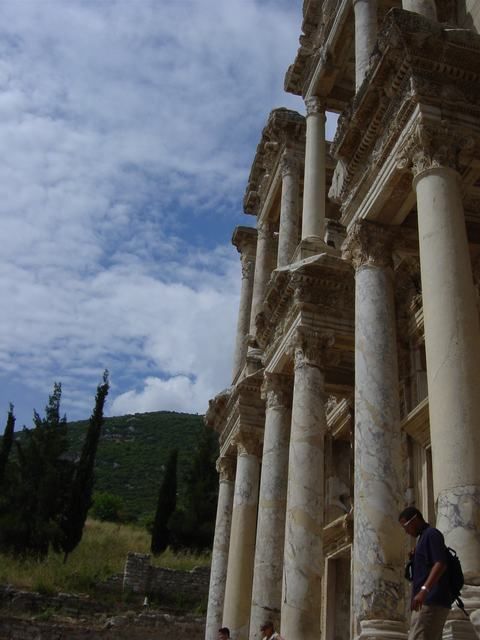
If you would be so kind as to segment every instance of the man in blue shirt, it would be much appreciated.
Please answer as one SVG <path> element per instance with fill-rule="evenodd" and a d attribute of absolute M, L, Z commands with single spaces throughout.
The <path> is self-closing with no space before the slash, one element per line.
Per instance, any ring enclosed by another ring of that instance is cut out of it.
<path fill-rule="evenodd" d="M 414 507 L 408 507 L 399 514 L 399 522 L 407 534 L 418 538 L 415 548 L 411 555 L 413 563 L 413 574 L 411 607 L 412 613 L 408 640 L 441 640 L 443 628 L 450 609 L 452 598 L 446 573 L 447 563 L 447 552 L 443 535 L 439 530 L 429 525 L 424 519 L 420 511 Z"/>

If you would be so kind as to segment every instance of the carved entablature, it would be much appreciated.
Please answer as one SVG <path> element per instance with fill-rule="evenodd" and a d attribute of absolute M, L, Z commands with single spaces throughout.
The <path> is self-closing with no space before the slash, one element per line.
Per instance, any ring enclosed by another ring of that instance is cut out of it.
<path fill-rule="evenodd" d="M 336 320 L 341 327 L 353 322 L 354 288 L 353 273 L 344 261 L 323 254 L 315 258 L 307 260 L 302 264 L 293 268 L 278 269 L 274 271 L 266 292 L 262 313 L 257 317 L 256 330 L 257 342 L 267 355 L 272 351 L 288 332 L 298 314 L 303 311 L 325 319 L 330 318 L 329 326 L 335 326 Z"/>
<path fill-rule="evenodd" d="M 394 228 L 366 221 L 362 221 L 354 224 L 342 246 L 343 257 L 351 261 L 355 269 L 365 266 L 373 266 L 385 268 L 393 268 L 393 263 L 392 254 L 396 231 Z"/>
<path fill-rule="evenodd" d="M 214 398 L 209 400 L 209 406 L 204 418 L 205 425 L 220 433 L 222 432 L 225 426 L 225 419 L 226 421 L 225 411 L 232 393 L 232 388 L 227 388 L 218 394 Z"/>
<path fill-rule="evenodd" d="M 353 219 L 368 219 L 400 224 L 413 207 L 412 174 L 436 166 L 454 167 L 462 174 L 480 147 L 480 129 L 477 124 L 480 116 L 480 36 L 472 32 L 449 28 L 410 12 L 393 9 L 388 14 L 381 30 L 366 78 L 349 107 L 340 117 L 331 152 L 341 163 L 341 170 L 336 172 L 331 197 L 341 204 L 341 222 L 349 227 Z"/>
<path fill-rule="evenodd" d="M 223 417 L 222 422 L 223 428 L 220 432 L 220 449 L 222 454 L 230 450 L 232 446 L 236 446 L 234 442 L 234 438 L 240 431 L 249 432 L 262 433 L 264 426 L 265 406 L 265 402 L 261 395 L 261 387 L 263 379 L 263 370 L 259 370 L 253 374 L 245 377 L 233 387 L 230 389 L 227 403 L 223 411 Z"/>
<path fill-rule="evenodd" d="M 257 148 L 247 185 L 243 203 L 245 213 L 259 216 L 261 212 L 277 170 L 286 150 L 295 157 L 300 166 L 303 162 L 305 139 L 305 117 L 296 112 L 285 108 L 279 108 L 271 112 Z"/>

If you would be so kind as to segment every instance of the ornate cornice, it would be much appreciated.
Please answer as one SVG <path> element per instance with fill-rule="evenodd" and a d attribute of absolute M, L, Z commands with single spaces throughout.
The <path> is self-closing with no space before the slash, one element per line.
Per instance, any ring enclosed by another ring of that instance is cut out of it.
<path fill-rule="evenodd" d="M 257 240 L 257 233 L 256 228 L 244 226 L 237 226 L 233 233 L 231 242 L 242 255 L 255 256 Z"/>
<path fill-rule="evenodd" d="M 351 261 L 355 269 L 365 266 L 372 266 L 384 268 L 393 268 L 392 251 L 395 238 L 395 231 L 392 227 L 388 227 L 366 221 L 362 221 L 354 224 L 349 232 L 345 241 L 342 246 L 343 257 L 347 260 Z"/>
<path fill-rule="evenodd" d="M 266 401 L 266 408 L 269 409 L 275 407 L 290 407 L 292 402 L 293 386 L 293 377 L 286 375 L 266 372 L 262 386 L 261 395 Z"/>
<path fill-rule="evenodd" d="M 243 203 L 245 213 L 259 216 L 285 149 L 296 150 L 299 160 L 303 160 L 305 141 L 305 117 L 294 111 L 282 107 L 271 112 L 257 148 L 245 192 Z"/>
<path fill-rule="evenodd" d="M 408 204 L 412 192 L 411 173 L 404 172 L 406 168 L 417 172 L 433 166 L 453 166 L 458 169 L 469 163 L 471 155 L 478 155 L 480 140 L 480 104 L 480 36 L 472 32 L 447 28 L 410 12 L 394 9 L 389 12 L 380 32 L 367 77 L 348 108 L 341 114 L 331 152 L 342 161 L 341 171 L 336 172 L 333 197 L 341 203 L 342 221 L 346 226 L 357 216 L 361 218 L 403 219 L 412 206 Z"/>

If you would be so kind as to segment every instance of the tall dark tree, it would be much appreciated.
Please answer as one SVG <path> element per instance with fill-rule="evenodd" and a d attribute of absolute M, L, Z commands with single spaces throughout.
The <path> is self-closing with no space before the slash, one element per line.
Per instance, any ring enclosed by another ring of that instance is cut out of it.
<path fill-rule="evenodd" d="M 72 475 L 73 466 L 67 455 L 67 428 L 66 417 L 60 417 L 61 385 L 56 382 L 45 411 L 45 417 L 41 418 L 38 413 L 34 411 L 34 428 L 30 430 L 24 428 L 21 441 L 15 440 L 17 447 L 17 462 L 13 471 L 8 494 L 0 515 L 0 546 L 22 555 L 27 554 L 42 558 L 47 555 L 50 545 L 57 546 L 61 538 L 60 517 L 64 509 Z"/>
<path fill-rule="evenodd" d="M 170 520 L 171 538 L 170 543 L 175 549 L 186 548 L 199 551 L 212 547 L 214 533 L 218 492 L 218 474 L 216 470 L 215 462 L 218 456 L 218 435 L 208 427 L 204 426 L 200 436 L 185 477 L 184 494 L 181 498 L 181 503 Z"/>
<path fill-rule="evenodd" d="M 169 519 L 174 512 L 176 507 L 177 481 L 177 465 L 178 451 L 175 449 L 170 455 L 167 463 L 162 483 L 160 487 L 155 518 L 152 533 L 151 546 L 151 550 L 154 555 L 162 553 L 167 547 L 170 541 Z"/>
<path fill-rule="evenodd" d="M 66 507 L 61 520 L 62 537 L 60 548 L 65 554 L 64 559 L 65 563 L 70 554 L 81 541 L 84 526 L 88 512 L 92 504 L 92 496 L 94 480 L 94 466 L 98 444 L 104 422 L 104 406 L 109 390 L 109 375 L 106 369 L 103 375 L 103 381 L 97 388 L 94 408 L 90 420 L 80 458 L 76 466 Z"/>
<path fill-rule="evenodd" d="M 10 452 L 12 447 L 13 441 L 15 421 L 13 405 L 11 403 L 7 417 L 7 421 L 0 449 L 0 485 L 2 485 L 5 476 L 5 472 Z"/>

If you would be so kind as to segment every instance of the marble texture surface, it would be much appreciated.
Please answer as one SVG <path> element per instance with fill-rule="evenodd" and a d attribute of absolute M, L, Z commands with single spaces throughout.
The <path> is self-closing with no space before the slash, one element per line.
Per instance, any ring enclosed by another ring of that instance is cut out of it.
<path fill-rule="evenodd" d="M 234 476 L 232 468 L 227 469 L 220 470 L 220 478 L 214 541 L 213 544 L 208 605 L 206 623 L 206 640 L 216 637 L 217 631 L 222 625 L 225 585 L 227 570 L 234 491 Z"/>
<path fill-rule="evenodd" d="M 230 628 L 232 640 L 248 640 L 252 588 L 257 512 L 258 500 L 260 451 L 257 443 L 245 439 L 239 441 L 232 518 L 223 618 L 223 625 Z"/>
<path fill-rule="evenodd" d="M 299 210 L 299 171 L 298 162 L 292 153 L 287 153 L 283 155 L 281 163 L 282 181 L 282 189 L 280 209 L 279 230 L 277 261 L 277 267 L 283 267 L 290 263 L 297 244 Z"/>
<path fill-rule="evenodd" d="M 444 166 L 423 170 L 414 180 L 417 194 L 419 237 L 428 385 L 434 492 L 439 508 L 443 531 L 447 526 L 447 541 L 458 549 L 465 573 L 480 576 L 480 504 L 478 498 L 480 487 L 480 394 L 478 388 L 478 370 L 480 359 L 480 332 L 478 308 L 474 289 L 459 177 L 455 171 Z M 446 512 L 455 524 L 453 529 L 444 521 Z"/>
<path fill-rule="evenodd" d="M 325 124 L 326 120 L 324 106 L 320 98 L 312 97 L 306 100 L 307 119 L 306 124 L 306 136 L 304 186 L 301 240 L 311 237 L 315 237 L 323 239 L 325 223 L 326 181 L 326 157 Z"/>
<path fill-rule="evenodd" d="M 364 80 L 368 69 L 371 54 L 376 43 L 377 35 L 377 0 L 354 0 L 355 28 L 355 78 L 356 90 L 360 87 Z"/>
<path fill-rule="evenodd" d="M 356 633 L 360 633 L 360 623 L 367 619 L 404 622 L 404 580 L 403 575 L 404 553 L 404 535 L 398 523 L 398 515 L 401 509 L 402 483 L 401 441 L 398 391 L 398 373 L 392 271 L 387 267 L 365 265 L 358 268 L 356 274 L 355 411 L 355 449 L 353 584 L 353 611 Z"/>
<path fill-rule="evenodd" d="M 263 620 L 271 618 L 279 628 L 282 588 L 283 558 L 285 531 L 285 514 L 287 490 L 288 458 L 291 418 L 291 386 L 293 381 L 286 376 L 269 374 L 265 384 L 266 406 L 265 424 L 258 515 L 250 628 L 250 639 L 254 640 L 262 638 L 259 628 Z"/>
<path fill-rule="evenodd" d="M 295 373 L 289 458 L 284 563 L 284 576 L 281 615 L 281 636 L 306 640 L 317 640 L 320 634 L 321 581 L 323 570 L 323 543 L 324 437 L 326 422 L 323 394 L 323 375 L 319 368 L 309 361 L 301 350 L 295 352 Z"/>

